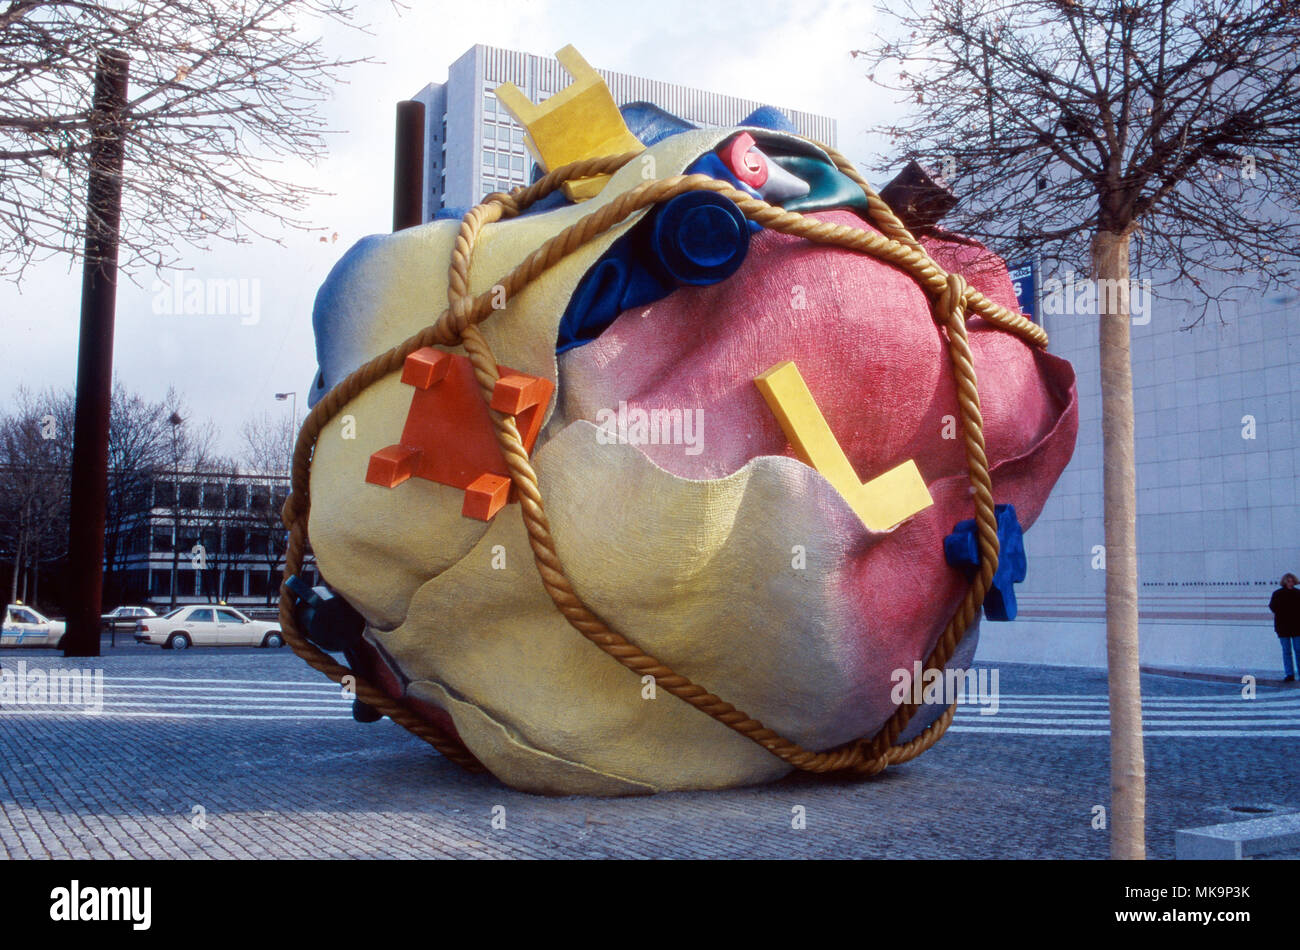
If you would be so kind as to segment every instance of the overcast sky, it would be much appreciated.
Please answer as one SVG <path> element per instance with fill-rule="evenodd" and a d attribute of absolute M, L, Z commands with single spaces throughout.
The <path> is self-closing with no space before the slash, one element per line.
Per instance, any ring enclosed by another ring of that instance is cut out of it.
<path fill-rule="evenodd" d="M 865 67 L 851 58 L 849 50 L 869 45 L 878 27 L 871 6 L 859 0 L 752 0 L 744 5 L 671 0 L 631 3 L 590 0 L 483 0 L 451 3 L 410 1 L 410 9 L 398 11 L 386 0 L 357 0 L 361 19 L 371 25 L 371 36 L 333 29 L 325 37 L 336 55 L 371 55 L 383 63 L 353 68 L 324 113 L 329 124 L 342 133 L 331 138 L 328 157 L 316 167 L 301 165 L 303 179 L 333 193 L 315 203 L 307 217 L 339 238 L 322 244 L 316 234 L 282 233 L 283 247 L 269 241 L 183 253 L 188 278 L 244 279 L 250 292 L 256 287 L 257 316 L 161 314 L 154 274 L 142 272 L 119 288 L 114 373 L 130 388 L 157 399 L 173 384 L 184 393 L 195 415 L 212 418 L 221 431 L 221 448 L 237 453 L 242 420 L 261 412 L 289 412 L 289 402 L 274 402 L 275 391 L 297 391 L 300 418 L 315 366 L 310 317 L 315 291 L 336 259 L 361 236 L 391 229 L 393 105 L 433 81 L 445 81 L 448 65 L 476 42 L 548 55 L 570 42 L 595 66 L 836 117 L 841 151 L 863 166 L 883 144 L 867 137 L 864 129 L 897 109 L 865 79 Z M 74 386 L 81 272 L 64 259 L 30 268 L 20 289 L 0 283 L 0 319 L 5 331 L 0 357 L 0 407 L 6 408 L 16 387 Z"/>

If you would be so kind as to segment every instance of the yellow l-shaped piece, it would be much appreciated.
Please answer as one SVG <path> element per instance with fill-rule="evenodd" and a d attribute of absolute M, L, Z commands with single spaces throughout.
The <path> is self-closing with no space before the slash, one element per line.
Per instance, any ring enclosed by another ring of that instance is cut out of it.
<path fill-rule="evenodd" d="M 860 482 L 852 465 L 832 432 L 796 365 L 790 360 L 774 366 L 754 379 L 755 383 L 801 460 L 824 476 L 841 495 L 870 531 L 885 531 L 931 505 L 933 501 L 914 461 L 910 459 L 864 484 Z"/>
<path fill-rule="evenodd" d="M 530 148 L 545 172 L 584 159 L 644 150 L 644 146 L 628 128 L 608 88 L 600 76 L 570 44 L 558 52 L 555 57 L 575 81 L 540 104 L 534 104 L 514 83 L 506 82 L 494 88 L 497 98 L 526 130 Z M 585 179 L 566 181 L 564 187 L 567 195 L 574 200 L 585 200 L 598 192 L 608 179 L 608 174 Z"/>

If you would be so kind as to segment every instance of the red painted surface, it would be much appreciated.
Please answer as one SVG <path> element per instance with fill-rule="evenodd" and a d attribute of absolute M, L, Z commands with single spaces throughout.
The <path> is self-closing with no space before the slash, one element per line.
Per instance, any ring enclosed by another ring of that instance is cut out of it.
<path fill-rule="evenodd" d="M 761 188 L 767 181 L 769 172 L 765 158 L 760 153 L 751 151 L 757 145 L 751 135 L 742 132 L 734 137 L 720 151 L 720 156 L 739 180 L 753 188 Z"/>
<path fill-rule="evenodd" d="M 509 471 L 499 445 L 487 403 L 482 398 L 470 359 L 428 346 L 408 356 L 403 369 L 402 381 L 416 388 L 400 442 L 372 454 L 365 481 L 391 488 L 414 476 L 467 491 L 462 514 L 487 521 L 515 496 Z M 555 386 L 550 380 L 498 366 L 501 377 L 494 388 L 491 405 L 497 411 L 514 416 L 524 448 L 531 452 Z"/>

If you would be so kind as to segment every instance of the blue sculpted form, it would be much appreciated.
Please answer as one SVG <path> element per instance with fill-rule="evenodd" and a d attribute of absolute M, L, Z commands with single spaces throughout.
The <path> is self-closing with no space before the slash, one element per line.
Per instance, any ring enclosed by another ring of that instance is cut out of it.
<path fill-rule="evenodd" d="M 351 322 L 352 310 L 340 295 L 341 289 L 357 286 L 352 277 L 353 272 L 364 273 L 364 264 L 371 254 L 382 255 L 388 235 L 370 235 L 357 242 L 336 262 L 319 289 L 314 302 L 312 321 L 318 368 L 318 372 L 308 390 L 308 405 L 313 406 L 334 386 L 356 368 L 345 356 L 347 346 L 354 332 Z"/>
<path fill-rule="evenodd" d="M 683 285 L 705 286 L 724 280 L 738 270 L 748 251 L 750 224 L 731 200 L 711 192 L 689 192 L 674 197 L 617 240 L 584 275 L 562 315 L 557 337 L 557 354 L 595 339 L 622 311 L 656 302 Z"/>
<path fill-rule="evenodd" d="M 729 277 L 744 260 L 750 234 L 762 229 L 724 198 L 700 200 L 685 194 L 667 203 L 610 246 L 580 282 L 562 318 L 557 339 L 557 354 L 596 338 L 622 311 L 656 302 L 683 285 L 707 285 Z M 866 199 L 854 183 L 820 158 L 783 153 L 781 143 L 773 141 L 767 158 L 770 178 L 759 191 L 740 181 L 714 150 L 702 155 L 684 171 L 688 174 L 706 174 L 751 195 L 800 213 L 841 206 L 866 211 Z M 312 317 L 319 369 L 307 396 L 312 407 L 354 368 L 342 356 L 353 330 L 347 301 L 338 298 L 338 288 L 350 285 L 345 276 L 373 251 L 379 253 L 383 235 L 363 238 L 339 260 L 317 294 Z M 646 147 L 699 127 L 647 102 L 633 102 L 619 109 L 628 127 Z M 740 121 L 740 127 L 798 134 L 791 120 L 778 109 L 764 105 Z M 531 205 L 523 214 L 540 214 L 569 204 L 561 189 Z M 436 211 L 433 220 L 459 220 L 469 208 L 447 208 Z M 661 224 L 673 201 L 691 197 L 672 212 L 677 219 L 671 228 Z M 541 178 L 542 170 L 534 164 L 532 181 Z"/>
<path fill-rule="evenodd" d="M 986 617 L 993 621 L 1013 621 L 1017 615 L 1017 604 L 1013 584 L 1025 581 L 1027 574 L 1027 558 L 1022 531 L 1013 505 L 995 505 L 999 549 L 998 566 L 983 604 Z M 967 519 L 956 524 L 953 533 L 944 538 L 944 553 L 948 564 L 963 570 L 969 580 L 975 576 L 980 560 L 975 519 Z"/>

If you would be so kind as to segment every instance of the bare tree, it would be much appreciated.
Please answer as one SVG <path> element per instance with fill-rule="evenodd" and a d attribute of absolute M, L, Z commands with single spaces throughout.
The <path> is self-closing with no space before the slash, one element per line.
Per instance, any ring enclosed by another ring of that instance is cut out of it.
<path fill-rule="evenodd" d="M 239 464 L 231 457 L 217 457 L 206 463 L 203 477 L 201 507 L 196 520 L 199 548 L 193 555 L 195 567 L 200 575 L 200 590 L 209 602 L 225 600 L 227 595 L 225 587 L 226 573 L 235 560 L 235 553 L 230 548 L 230 530 L 237 523 L 231 518 L 229 508 L 237 486 L 241 483 Z"/>
<path fill-rule="evenodd" d="M 1097 281 L 1102 394 L 1108 655 L 1112 733 L 1112 857 L 1137 859 L 1145 855 L 1145 778 L 1139 680 L 1133 412 L 1129 341 L 1130 241 L 1139 238 L 1142 264 L 1158 275 L 1202 288 L 1207 306 L 1215 293 L 1205 275 L 1216 272 L 1266 288 L 1294 284 L 1300 226 L 1300 7 L 1291 0 L 937 0 L 891 12 L 903 37 L 860 52 L 877 84 L 903 93 L 912 107 L 909 118 L 879 130 L 893 136 L 900 158 L 916 160 L 949 179 L 960 199 L 954 218 L 959 229 L 1007 254 L 1040 253 L 1047 262 L 1079 267 Z"/>
<path fill-rule="evenodd" d="M 170 387 L 164 401 L 167 412 L 168 434 L 166 448 L 166 458 L 170 480 L 170 489 L 163 498 L 164 504 L 159 505 L 155 496 L 155 506 L 169 508 L 172 522 L 172 561 L 170 575 L 170 604 L 175 607 L 177 599 L 177 581 L 181 549 L 190 539 L 189 534 L 196 530 L 203 515 L 199 501 L 203 470 L 212 457 L 212 447 L 216 439 L 216 430 L 210 420 L 198 424 L 187 418 L 189 411 L 183 398 Z"/>
<path fill-rule="evenodd" d="M 70 394 L 51 389 L 39 394 L 20 387 L 13 400 L 14 408 L 0 420 L 0 515 L 0 540 L 12 568 L 9 601 L 22 598 L 38 601 L 41 560 L 56 561 L 66 553 L 73 407 Z"/>
<path fill-rule="evenodd" d="M 80 254 L 85 228 L 85 185 L 92 128 L 91 87 L 98 52 L 113 47 L 130 55 L 130 94 L 125 114 L 126 164 L 123 174 L 122 266 L 165 267 L 175 262 L 179 243 L 203 246 L 214 236 L 241 242 L 251 233 L 270 240 L 285 227 L 306 228 L 299 214 L 316 191 L 283 171 L 286 157 L 317 159 L 323 155 L 326 130 L 317 109 L 346 67 L 367 60 L 331 57 L 311 29 L 337 24 L 356 29 L 353 7 L 335 0 L 9 0 L 0 11 L 0 173 L 0 273 L 18 280 L 32 259 L 59 253 Z"/>
<path fill-rule="evenodd" d="M 113 389 L 110 418 L 105 538 L 105 603 L 118 604 L 122 593 L 118 565 L 131 539 L 140 532 L 149 532 L 151 527 L 147 515 L 151 506 L 154 480 L 169 464 L 170 427 L 168 421 L 169 411 L 162 402 L 150 402 L 127 390 L 118 380 Z"/>
<path fill-rule="evenodd" d="M 246 422 L 242 430 L 245 444 L 243 463 L 250 476 L 251 499 L 248 511 L 252 529 L 249 533 L 249 553 L 261 555 L 267 564 L 266 603 L 270 605 L 273 594 L 278 588 L 276 579 L 286 553 L 288 536 L 282 521 L 282 510 L 288 491 L 288 476 L 291 468 L 293 444 L 297 433 L 296 421 L 287 416 L 264 414 Z"/>

